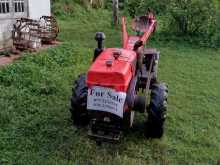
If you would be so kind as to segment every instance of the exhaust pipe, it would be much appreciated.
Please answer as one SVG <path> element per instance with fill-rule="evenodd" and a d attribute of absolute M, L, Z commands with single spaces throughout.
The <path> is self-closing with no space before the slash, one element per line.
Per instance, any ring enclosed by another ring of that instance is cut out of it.
<path fill-rule="evenodd" d="M 104 42 L 105 38 L 106 38 L 104 33 L 102 32 L 97 32 L 95 36 L 95 40 L 97 41 L 97 47 L 94 52 L 93 62 L 94 61 L 95 61 L 98 56 L 103 52 L 104 48 Z"/>

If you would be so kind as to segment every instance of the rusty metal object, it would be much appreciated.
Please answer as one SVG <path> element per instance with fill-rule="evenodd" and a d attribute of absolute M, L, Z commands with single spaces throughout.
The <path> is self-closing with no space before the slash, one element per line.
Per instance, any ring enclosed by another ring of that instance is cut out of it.
<path fill-rule="evenodd" d="M 143 33 L 147 31 L 149 27 L 149 19 L 147 15 L 143 15 L 145 16 L 139 16 L 133 19 L 132 22 L 132 30 L 137 32 L 141 32 Z"/>
<path fill-rule="evenodd" d="M 12 34 L 13 44 L 16 49 L 22 49 L 20 50 L 29 49 L 36 49 L 40 47 L 41 47 L 41 40 L 39 36 L 39 21 L 34 20 L 26 18 L 21 18 L 20 20 L 16 20 L 18 21 L 13 25 L 13 29 Z"/>
<path fill-rule="evenodd" d="M 50 16 L 42 16 L 40 19 L 40 37 L 42 41 L 42 42 L 49 43 L 53 41 L 57 38 L 59 31 L 58 23 L 57 22 L 55 18 L 56 17 Z"/>
<path fill-rule="evenodd" d="M 14 48 L 22 50 L 29 49 L 34 50 L 40 48 L 42 44 L 42 42 L 45 43 L 50 43 L 56 39 L 58 35 L 59 31 L 59 29 L 58 24 L 55 18 L 51 16 L 43 16 L 38 20 L 34 20 L 26 18 L 22 18 L 18 20 L 17 21 L 13 26 L 12 36 Z"/>

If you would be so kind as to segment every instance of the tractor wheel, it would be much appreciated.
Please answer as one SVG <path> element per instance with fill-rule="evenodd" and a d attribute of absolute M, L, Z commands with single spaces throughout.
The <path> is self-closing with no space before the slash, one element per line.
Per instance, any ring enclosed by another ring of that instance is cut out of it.
<path fill-rule="evenodd" d="M 146 124 L 147 128 L 146 133 L 147 137 L 156 138 L 160 138 L 163 136 L 164 128 L 164 124 L 166 117 L 167 106 L 168 88 L 165 84 L 157 84 L 157 83 L 152 85 L 151 95 L 151 99 L 148 111 L 148 120 Z"/>
<path fill-rule="evenodd" d="M 87 95 L 88 89 L 86 85 L 86 75 L 84 74 L 80 75 L 79 75 L 78 79 L 74 82 L 74 85 L 72 91 L 71 106 L 70 111 L 71 113 L 71 117 L 73 121 L 73 124 L 77 126 L 84 126 L 88 125 L 89 121 L 89 119 L 87 109 Z"/>

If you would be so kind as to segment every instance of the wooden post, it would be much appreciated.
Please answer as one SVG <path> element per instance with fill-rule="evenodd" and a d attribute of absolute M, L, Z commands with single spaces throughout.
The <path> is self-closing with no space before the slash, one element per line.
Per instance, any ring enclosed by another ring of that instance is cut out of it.
<path fill-rule="evenodd" d="M 118 5 L 119 6 L 118 0 L 112 0 L 113 4 L 112 6 L 113 8 L 113 23 L 116 27 L 119 23 L 119 18 L 118 17 L 119 9 Z"/>

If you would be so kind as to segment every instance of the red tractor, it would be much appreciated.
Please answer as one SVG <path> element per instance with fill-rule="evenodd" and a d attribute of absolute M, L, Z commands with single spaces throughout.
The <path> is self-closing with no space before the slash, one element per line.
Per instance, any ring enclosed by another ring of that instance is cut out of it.
<path fill-rule="evenodd" d="M 159 138 L 163 136 L 164 124 L 166 117 L 167 106 L 168 88 L 164 83 L 159 83 L 157 79 L 157 71 L 159 56 L 159 52 L 155 49 L 145 47 L 146 42 L 150 36 L 156 29 L 156 21 L 152 13 L 148 14 L 148 15 L 135 18 L 132 23 L 132 28 L 136 31 L 137 35 L 133 36 L 129 36 L 126 29 L 126 22 L 124 16 L 122 19 L 123 48 L 104 48 L 103 43 L 105 37 L 104 33 L 100 32 L 96 33 L 96 40 L 99 46 L 95 49 L 94 54 L 93 62 L 87 73 L 79 75 L 78 79 L 74 83 L 73 92 L 71 100 L 71 106 L 70 111 L 74 125 L 79 126 L 85 126 L 89 125 L 89 129 L 88 133 L 89 137 L 93 138 L 97 141 L 102 141 L 115 142 L 119 141 L 124 129 L 132 127 L 134 119 L 134 112 L 147 113 L 146 128 L 146 136 L 153 138 Z"/>

